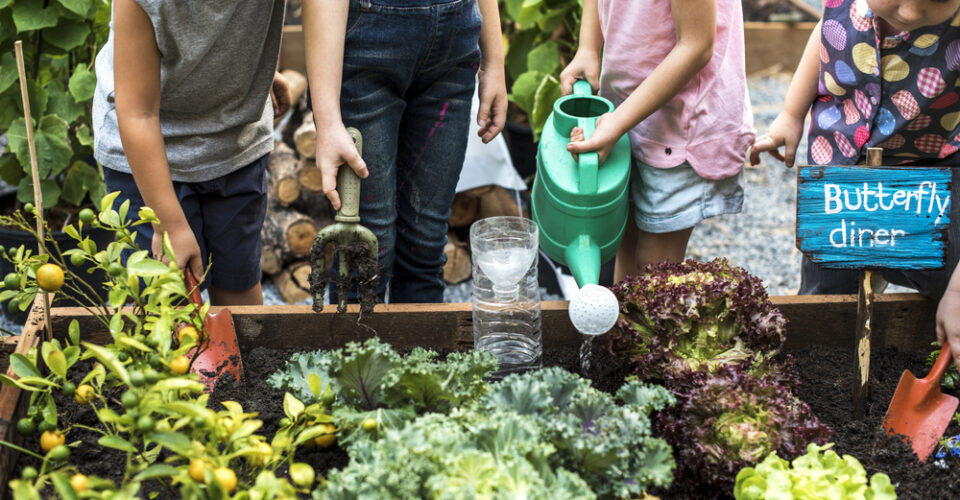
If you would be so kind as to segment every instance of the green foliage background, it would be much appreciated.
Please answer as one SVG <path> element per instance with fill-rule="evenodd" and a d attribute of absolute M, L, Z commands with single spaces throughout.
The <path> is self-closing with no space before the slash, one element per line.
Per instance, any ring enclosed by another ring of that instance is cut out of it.
<path fill-rule="evenodd" d="M 505 57 L 506 73 L 511 83 L 509 98 L 518 108 L 527 114 L 535 139 L 538 139 L 547 118 L 552 111 L 553 104 L 561 95 L 559 76 L 561 71 L 572 58 L 577 48 L 582 7 L 582 0 L 500 0 L 500 12 L 507 45 Z"/>
<path fill-rule="evenodd" d="M 17 198 L 21 203 L 33 202 L 33 189 L 25 121 L 14 51 L 14 41 L 22 40 L 41 188 L 45 209 L 58 205 L 79 206 L 88 201 L 98 203 L 105 193 L 99 165 L 88 163 L 92 155 L 91 105 L 96 83 L 93 64 L 98 50 L 106 41 L 109 32 L 110 0 L 0 0 L 0 134 L 6 133 L 8 143 L 0 158 L 0 178 L 18 188 Z"/>

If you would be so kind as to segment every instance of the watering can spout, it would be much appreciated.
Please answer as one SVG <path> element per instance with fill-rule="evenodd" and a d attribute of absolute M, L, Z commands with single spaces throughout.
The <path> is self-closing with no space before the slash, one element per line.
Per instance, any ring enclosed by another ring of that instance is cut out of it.
<path fill-rule="evenodd" d="M 588 284 L 598 284 L 601 264 L 600 248 L 588 234 L 581 234 L 570 244 L 566 246 L 565 253 L 565 262 L 570 269 L 579 287 L 582 287 Z"/>

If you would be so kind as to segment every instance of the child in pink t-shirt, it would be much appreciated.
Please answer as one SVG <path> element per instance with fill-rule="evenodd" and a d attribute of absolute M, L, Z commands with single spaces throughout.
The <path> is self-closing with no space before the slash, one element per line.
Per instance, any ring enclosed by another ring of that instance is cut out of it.
<path fill-rule="evenodd" d="M 592 136 L 583 141 L 582 131 L 575 130 L 568 150 L 575 154 L 597 150 L 602 163 L 619 137 L 629 132 L 634 164 L 630 186 L 636 225 L 629 224 L 617 257 L 615 277 L 618 281 L 654 262 L 683 260 L 693 227 L 705 218 L 741 211 L 743 195 L 741 169 L 754 134 L 745 77 L 742 10 L 740 0 L 687 0 L 681 5 L 676 0 L 584 0 L 578 52 L 561 74 L 562 93 L 569 94 L 576 79 L 585 79 L 618 107 L 600 118 Z"/>

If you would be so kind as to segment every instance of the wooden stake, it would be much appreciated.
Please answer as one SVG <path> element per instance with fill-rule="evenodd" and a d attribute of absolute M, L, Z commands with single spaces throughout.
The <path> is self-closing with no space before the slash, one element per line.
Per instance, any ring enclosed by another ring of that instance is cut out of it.
<path fill-rule="evenodd" d="M 18 40 L 15 43 L 15 52 L 21 90 L 21 95 L 24 111 L 25 123 L 30 159 L 34 196 L 36 227 L 38 238 L 38 255 L 46 254 L 43 213 L 43 202 L 37 163 L 32 121 L 24 63 L 22 41 Z M 52 330 L 50 324 L 50 300 L 48 292 L 43 292 L 44 319 L 47 326 L 46 331 L 46 340 L 52 340 Z"/>
<path fill-rule="evenodd" d="M 858 302 L 856 332 L 856 341 L 857 363 L 855 378 L 854 411 L 859 416 L 866 415 L 866 401 L 868 397 L 871 347 L 872 320 L 874 299 L 873 280 L 873 270 L 861 270 L 858 291 Z M 883 148 L 868 148 L 867 155 L 867 166 L 880 166 L 882 162 L 882 154 Z"/>

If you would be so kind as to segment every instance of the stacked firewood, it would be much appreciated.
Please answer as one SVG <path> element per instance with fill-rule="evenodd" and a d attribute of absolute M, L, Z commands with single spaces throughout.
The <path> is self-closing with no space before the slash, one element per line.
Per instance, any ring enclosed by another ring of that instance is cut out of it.
<path fill-rule="evenodd" d="M 277 141 L 268 163 L 268 208 L 262 233 L 263 239 L 262 270 L 276 286 L 284 301 L 291 303 L 301 302 L 309 298 L 310 252 L 317 232 L 333 222 L 333 211 L 322 191 L 321 176 L 315 161 L 317 131 L 312 114 L 305 106 L 306 78 L 293 70 L 285 70 L 296 105 L 293 113 L 281 131 L 283 141 Z M 471 278 L 472 266 L 469 250 L 468 231 L 470 224 L 481 218 L 504 215 L 516 216 L 519 212 L 516 197 L 512 192 L 498 186 L 489 185 L 456 194 L 449 221 L 450 230 L 446 247 L 447 262 L 444 268 L 445 279 L 450 285 Z M 327 248 L 327 263 L 332 261 L 332 248 Z"/>

